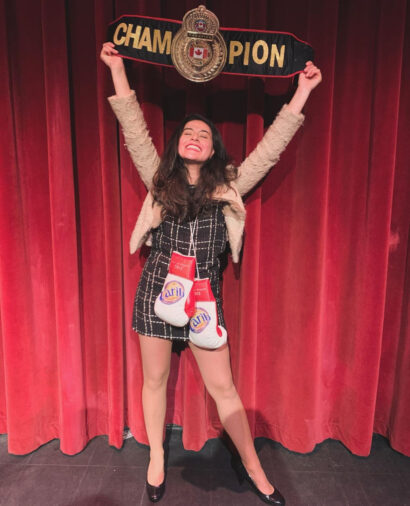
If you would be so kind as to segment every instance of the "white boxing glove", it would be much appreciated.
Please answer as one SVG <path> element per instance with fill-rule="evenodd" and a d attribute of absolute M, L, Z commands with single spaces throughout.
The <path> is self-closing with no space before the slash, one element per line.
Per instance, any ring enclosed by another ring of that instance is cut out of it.
<path fill-rule="evenodd" d="M 195 309 L 194 302 L 192 295 L 192 289 L 195 272 L 195 257 L 183 255 L 177 252 L 173 252 L 171 258 L 166 279 L 162 289 L 154 304 L 154 310 L 157 316 L 169 324 L 180 327 L 186 325 L 193 314 Z"/>
<path fill-rule="evenodd" d="M 227 332 L 225 328 L 218 324 L 218 320 L 216 302 L 210 284 L 209 278 L 203 279 L 195 279 L 192 291 L 195 302 L 195 312 L 190 321 L 189 339 L 196 345 L 200 347 L 214 349 L 218 348 L 227 342 Z"/>

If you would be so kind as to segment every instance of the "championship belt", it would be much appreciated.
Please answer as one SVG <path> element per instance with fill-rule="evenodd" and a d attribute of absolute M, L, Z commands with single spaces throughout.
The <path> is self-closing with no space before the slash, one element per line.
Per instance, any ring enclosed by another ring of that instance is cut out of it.
<path fill-rule="evenodd" d="M 311 46 L 291 33 L 267 30 L 259 30 L 232 28 L 219 28 L 219 22 L 216 16 L 205 7 L 201 6 L 186 13 L 182 22 L 175 20 L 134 15 L 122 15 L 108 26 L 107 40 L 112 41 L 120 57 L 168 67 L 175 67 L 184 78 L 196 82 L 205 82 L 211 80 L 220 73 L 234 75 L 268 77 L 290 77 L 302 72 L 307 61 L 315 59 Z"/>
<path fill-rule="evenodd" d="M 225 42 L 219 31 L 219 21 L 215 14 L 208 10 L 202 4 L 200 6 L 187 12 L 184 16 L 181 29 L 176 34 L 173 39 L 171 47 L 171 55 L 172 61 L 175 67 L 180 74 L 187 79 L 196 82 L 205 82 L 210 80 L 217 76 L 222 70 L 226 62 L 227 54 L 227 50 Z"/>

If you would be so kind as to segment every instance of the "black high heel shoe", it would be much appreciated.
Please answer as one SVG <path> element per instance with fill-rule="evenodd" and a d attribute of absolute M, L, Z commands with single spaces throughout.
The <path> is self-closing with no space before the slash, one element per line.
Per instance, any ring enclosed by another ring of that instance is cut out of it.
<path fill-rule="evenodd" d="M 146 488 L 149 500 L 152 502 L 156 502 L 160 501 L 164 494 L 165 490 L 165 475 L 163 481 L 159 486 L 155 486 L 151 485 L 146 480 Z"/>
<path fill-rule="evenodd" d="M 165 492 L 165 486 L 167 475 L 168 458 L 169 452 L 169 446 L 166 440 L 164 448 L 164 479 L 162 483 L 158 486 L 154 486 L 150 484 L 146 479 L 146 489 L 148 497 L 151 502 L 157 502 L 161 500 Z"/>
<path fill-rule="evenodd" d="M 237 475 L 240 485 L 246 480 L 250 485 L 252 489 L 260 499 L 264 502 L 268 504 L 281 506 L 285 506 L 285 499 L 276 487 L 274 488 L 274 492 L 268 495 L 261 492 L 257 487 L 252 479 L 249 475 L 240 458 L 238 457 L 232 457 L 231 464 L 233 468 Z"/>

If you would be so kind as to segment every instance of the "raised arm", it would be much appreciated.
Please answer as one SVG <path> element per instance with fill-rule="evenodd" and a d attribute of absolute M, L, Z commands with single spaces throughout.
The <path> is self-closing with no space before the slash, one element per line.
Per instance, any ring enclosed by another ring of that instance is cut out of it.
<path fill-rule="evenodd" d="M 137 169 L 146 187 L 149 189 L 152 184 L 152 179 L 160 160 L 156 149 L 149 134 L 143 113 L 137 101 L 134 91 L 130 89 L 124 66 L 123 59 L 116 55 L 119 53 L 114 48 L 114 44 L 110 42 L 105 42 L 100 55 L 102 61 L 110 68 L 116 95 L 107 98 L 122 128 L 126 146 Z"/>
<path fill-rule="evenodd" d="M 269 127 L 264 136 L 257 146 L 238 168 L 238 177 L 236 181 L 236 185 L 241 195 L 248 193 L 267 173 L 273 165 L 277 163 L 281 154 L 284 150 L 304 120 L 304 116 L 301 112 L 311 92 L 322 80 L 320 71 L 312 62 L 308 62 L 303 72 L 299 76 L 299 81 L 297 89 L 289 104 L 283 106 L 272 125 Z"/>

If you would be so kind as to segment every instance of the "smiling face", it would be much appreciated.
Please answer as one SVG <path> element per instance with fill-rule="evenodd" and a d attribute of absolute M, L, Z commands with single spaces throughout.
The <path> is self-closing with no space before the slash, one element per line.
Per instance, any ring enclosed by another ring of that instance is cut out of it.
<path fill-rule="evenodd" d="M 214 152 L 213 145 L 212 131 L 206 123 L 200 120 L 192 120 L 186 123 L 179 139 L 178 148 L 178 154 L 184 159 L 185 163 L 197 163 L 202 164 L 212 157 Z"/>

